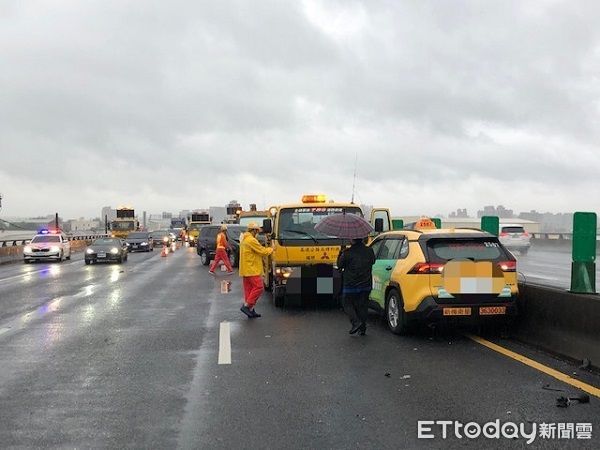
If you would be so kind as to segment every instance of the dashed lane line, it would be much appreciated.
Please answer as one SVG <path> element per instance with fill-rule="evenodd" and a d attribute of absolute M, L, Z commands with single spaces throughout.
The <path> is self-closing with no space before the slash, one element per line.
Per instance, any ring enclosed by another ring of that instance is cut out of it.
<path fill-rule="evenodd" d="M 225 321 L 220 323 L 219 340 L 219 345 L 218 364 L 221 365 L 231 364 L 231 348 L 230 327 L 230 323 Z"/>
<path fill-rule="evenodd" d="M 465 336 L 477 343 L 517 361 L 544 373 L 558 380 L 568 384 L 596 397 L 600 398 L 600 389 L 583 382 L 572 377 L 540 363 L 503 347 L 478 336 L 469 334 L 465 334 Z"/>

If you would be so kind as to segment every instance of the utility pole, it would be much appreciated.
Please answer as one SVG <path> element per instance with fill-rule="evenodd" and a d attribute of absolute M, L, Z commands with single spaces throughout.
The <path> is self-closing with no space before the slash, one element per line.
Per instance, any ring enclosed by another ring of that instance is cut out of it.
<path fill-rule="evenodd" d="M 0 212 L 2 208 L 2 199 L 3 197 L 1 193 L 0 194 Z"/>

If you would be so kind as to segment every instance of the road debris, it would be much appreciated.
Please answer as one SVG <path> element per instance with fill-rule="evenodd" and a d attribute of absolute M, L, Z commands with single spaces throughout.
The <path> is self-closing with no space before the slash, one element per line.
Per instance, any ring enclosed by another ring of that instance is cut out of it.
<path fill-rule="evenodd" d="M 578 368 L 581 369 L 589 369 L 591 366 L 591 360 L 587 358 L 584 358 L 582 362 L 582 365 Z"/>
<path fill-rule="evenodd" d="M 550 385 L 548 384 L 546 384 L 542 386 L 542 389 L 550 391 L 560 392 L 564 392 L 564 389 L 554 388 L 550 387 Z"/>
<path fill-rule="evenodd" d="M 573 397 L 569 397 L 561 396 L 556 399 L 556 406 L 563 408 L 569 407 L 573 402 L 577 402 L 581 404 L 589 403 L 590 399 L 589 395 L 585 394 L 581 394 L 581 395 Z"/>

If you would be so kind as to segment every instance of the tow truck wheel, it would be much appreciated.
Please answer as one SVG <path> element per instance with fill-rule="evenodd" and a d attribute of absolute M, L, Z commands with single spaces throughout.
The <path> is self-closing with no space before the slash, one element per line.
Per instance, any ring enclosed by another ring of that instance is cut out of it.
<path fill-rule="evenodd" d="M 283 294 L 274 294 L 273 299 L 274 297 L 274 303 L 276 307 L 280 308 L 284 307 L 285 303 L 285 295 Z"/>
<path fill-rule="evenodd" d="M 85 263 L 86 265 L 90 265 L 91 261 L 87 259 L 85 259 Z"/>
<path fill-rule="evenodd" d="M 272 273 L 269 273 L 268 275 L 268 279 L 267 284 L 263 283 L 264 285 L 265 291 L 270 292 L 272 292 L 273 288 L 273 277 Z"/>
<path fill-rule="evenodd" d="M 409 333 L 409 324 L 404 310 L 403 303 L 400 293 L 395 289 L 391 289 L 387 295 L 385 311 L 386 319 L 389 329 L 395 334 L 404 335 Z"/>

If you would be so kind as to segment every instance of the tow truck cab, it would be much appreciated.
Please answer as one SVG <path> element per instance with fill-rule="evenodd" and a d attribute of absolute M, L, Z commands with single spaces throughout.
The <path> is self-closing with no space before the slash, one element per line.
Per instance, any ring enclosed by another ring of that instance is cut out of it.
<path fill-rule="evenodd" d="M 300 304 L 309 299 L 319 303 L 337 301 L 341 290 L 341 276 L 335 265 L 341 246 L 348 244 L 348 240 L 343 240 L 337 237 L 325 235 L 315 230 L 315 225 L 325 217 L 335 214 L 356 214 L 364 218 L 363 210 L 357 204 L 328 201 L 323 194 L 317 195 L 305 195 L 299 203 L 271 207 L 269 210 L 270 218 L 263 220 L 263 231 L 266 235 L 266 245 L 273 248 L 272 256 L 265 258 L 264 284 L 267 290 L 272 290 L 275 304 L 280 307 L 288 303 Z M 371 211 L 370 216 L 371 222 L 376 230 L 372 237 L 382 231 L 391 230 L 392 223 L 389 209 L 377 208 Z"/>

